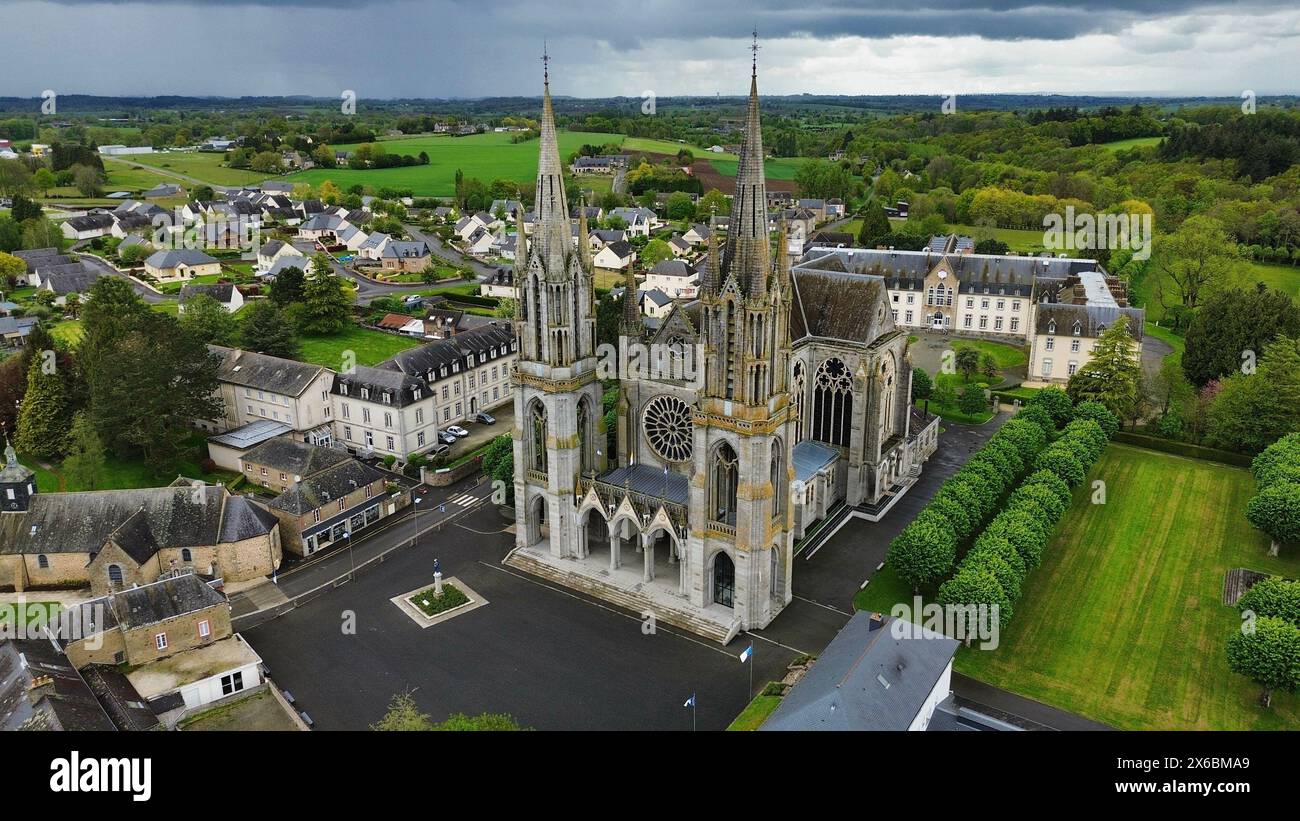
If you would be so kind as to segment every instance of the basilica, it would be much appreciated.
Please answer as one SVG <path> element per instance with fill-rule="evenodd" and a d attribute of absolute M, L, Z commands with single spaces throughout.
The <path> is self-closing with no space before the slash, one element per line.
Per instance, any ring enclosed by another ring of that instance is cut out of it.
<path fill-rule="evenodd" d="M 544 82 L 534 227 L 528 236 L 519 225 L 516 258 L 518 359 L 515 378 L 514 483 L 516 546 L 505 563 L 638 613 L 647 624 L 663 622 L 727 644 L 739 631 L 765 627 L 792 601 L 792 566 L 796 552 L 855 518 L 878 520 L 917 479 L 923 462 L 937 446 L 938 420 L 912 407 L 908 332 L 895 326 L 882 277 L 805 266 L 790 257 L 786 227 L 768 217 L 756 65 L 752 69 L 745 128 L 725 240 L 713 231 L 697 297 L 677 301 L 655 331 L 647 331 L 633 299 L 627 299 L 620 335 L 616 436 L 603 425 L 602 398 L 609 378 L 598 351 L 593 269 L 584 208 L 580 210 L 575 246 L 547 75 Z M 671 367 L 628 369 L 638 354 Z M 629 294 L 637 288 L 629 268 Z"/>

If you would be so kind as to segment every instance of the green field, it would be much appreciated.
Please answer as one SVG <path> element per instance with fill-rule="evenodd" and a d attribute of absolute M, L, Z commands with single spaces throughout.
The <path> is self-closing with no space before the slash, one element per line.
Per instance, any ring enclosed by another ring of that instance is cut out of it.
<path fill-rule="evenodd" d="M 508 179 L 528 184 L 537 175 L 538 141 L 511 143 L 512 134 L 492 132 L 464 137 L 429 136 L 383 141 L 388 153 L 417 155 L 423 151 L 430 156 L 430 165 L 385 169 L 313 169 L 289 175 L 286 180 L 317 185 L 328 179 L 343 189 L 356 184 L 412 190 L 416 196 L 452 196 L 455 192 L 455 174 L 459 168 L 466 178 L 478 178 L 486 183 L 496 179 Z M 557 136 L 562 160 L 585 144 L 599 144 L 622 141 L 623 135 L 605 133 L 560 131 Z M 346 151 L 356 146 L 337 146 Z"/>
<path fill-rule="evenodd" d="M 1277 693 L 1270 710 L 1257 706 L 1258 686 L 1227 669 L 1225 643 L 1240 623 L 1236 610 L 1220 604 L 1224 575 L 1230 569 L 1242 567 L 1292 578 L 1300 576 L 1300 556 L 1267 557 L 1268 540 L 1246 522 L 1243 511 L 1255 485 L 1245 469 L 1112 444 L 1083 484 L 1044 555 L 1043 564 L 1031 574 L 997 650 L 962 649 L 956 669 L 981 680 L 1124 729 L 1186 729 L 1209 730 L 1293 729 L 1300 725 L 1300 696 Z M 1091 505 L 1092 479 L 1105 481 L 1106 504 Z"/>
<path fill-rule="evenodd" d="M 211 184 L 228 186 L 251 185 L 267 179 L 267 174 L 240 169 L 234 169 L 224 166 L 225 154 L 220 152 L 168 152 L 128 156 L 125 161 L 173 172 L 198 179 Z M 191 184 L 172 178 L 167 179 L 172 182 L 179 182 L 188 189 Z"/>
<path fill-rule="evenodd" d="M 373 366 L 399 352 L 422 344 L 420 340 L 351 325 L 343 333 L 324 337 L 305 336 L 301 338 L 301 360 L 337 370 L 345 368 L 344 352 L 351 350 L 355 356 L 355 365 Z"/>
<path fill-rule="evenodd" d="M 624 137 L 622 144 L 624 151 L 631 152 L 637 151 L 651 153 L 675 155 L 682 149 L 688 150 L 698 159 L 718 159 L 734 161 L 738 159 L 737 155 L 729 152 L 717 153 L 708 152 L 705 146 L 698 146 L 667 140 L 633 137 Z"/>
<path fill-rule="evenodd" d="M 1099 144 L 1097 146 L 1110 151 L 1128 150 L 1137 147 L 1157 146 L 1163 138 L 1161 137 L 1140 137 Z"/>
<path fill-rule="evenodd" d="M 1260 282 L 1291 295 L 1294 300 L 1300 302 L 1300 267 L 1246 261 L 1242 261 L 1236 270 L 1229 274 L 1230 285 L 1248 290 Z M 1135 291 L 1141 306 L 1146 309 L 1148 321 L 1163 320 L 1166 311 L 1156 296 L 1158 284 L 1165 282 L 1165 299 L 1171 303 L 1178 302 L 1178 290 L 1171 280 L 1154 264 L 1150 264 Z"/>
<path fill-rule="evenodd" d="M 793 180 L 798 169 L 804 160 L 796 158 L 776 158 L 764 160 L 764 170 L 766 179 L 773 180 Z M 737 174 L 738 160 L 716 159 L 720 155 L 706 154 L 704 158 L 708 160 L 711 166 L 722 175 L 733 177 Z"/>
<path fill-rule="evenodd" d="M 1250 262 L 1246 271 L 1246 286 L 1250 287 L 1259 282 L 1265 283 L 1268 287 L 1283 291 L 1291 295 L 1294 300 L 1300 301 L 1300 267 L 1267 263 Z"/>
<path fill-rule="evenodd" d="M 1023 365 L 1028 362 L 1028 351 L 1024 348 L 1007 344 L 978 340 L 959 339 L 952 342 L 955 350 L 963 347 L 972 348 L 983 354 L 990 354 L 994 359 L 998 368 L 1003 370 Z"/>

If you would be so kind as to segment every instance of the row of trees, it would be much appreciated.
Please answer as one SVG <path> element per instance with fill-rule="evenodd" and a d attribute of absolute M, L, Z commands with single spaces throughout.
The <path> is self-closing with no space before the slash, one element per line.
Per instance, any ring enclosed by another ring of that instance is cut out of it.
<path fill-rule="evenodd" d="M 1254 584 L 1237 603 L 1243 619 L 1240 629 L 1228 640 L 1226 654 L 1230 669 L 1249 678 L 1262 688 L 1259 702 L 1266 707 L 1270 706 L 1273 691 L 1300 692 L 1300 582 L 1283 580 L 1279 577 L 1269 577 Z"/>
<path fill-rule="evenodd" d="M 1004 508 L 977 539 L 960 563 L 955 574 L 938 588 L 937 602 L 954 608 L 967 623 L 958 627 L 967 637 L 976 634 L 972 605 L 996 609 L 1000 627 L 1009 622 L 1029 571 L 1038 566 L 1052 532 L 1069 507 L 1072 488 L 1083 482 L 1088 470 L 1101 455 L 1120 422 L 1099 403 L 1085 402 L 1074 409 L 1075 420 L 1069 422 L 1056 440 L 1037 455 L 1031 474 L 1011 493 Z"/>

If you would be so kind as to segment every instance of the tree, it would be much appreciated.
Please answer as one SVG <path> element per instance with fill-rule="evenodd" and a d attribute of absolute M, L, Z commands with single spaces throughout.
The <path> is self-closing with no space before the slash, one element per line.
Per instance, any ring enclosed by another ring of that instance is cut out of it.
<path fill-rule="evenodd" d="M 1270 707 L 1273 691 L 1293 692 L 1300 688 L 1300 628 L 1280 618 L 1265 616 L 1257 619 L 1252 626 L 1245 625 L 1228 640 L 1227 656 L 1230 669 L 1234 672 L 1246 676 L 1262 688 L 1260 702 L 1262 706 Z"/>
<path fill-rule="evenodd" d="M 205 293 L 188 298 L 184 305 L 184 311 L 179 314 L 179 320 L 182 328 L 197 335 L 199 339 L 208 344 L 227 346 L 234 344 L 239 332 L 238 323 L 234 317 L 220 302 Z"/>
<path fill-rule="evenodd" d="M 1300 542 L 1300 484 L 1292 482 L 1277 482 L 1260 491 L 1247 503 L 1246 518 L 1252 525 L 1269 535 L 1271 542 L 1269 555 L 1279 555 L 1281 544 Z"/>
<path fill-rule="evenodd" d="M 269 297 L 278 306 L 282 308 L 294 302 L 301 302 L 304 297 L 304 291 L 305 275 L 302 269 L 295 266 L 289 266 L 282 269 L 274 278 L 269 289 Z"/>
<path fill-rule="evenodd" d="M 1259 489 L 1263 489 L 1279 481 L 1292 481 L 1300 483 L 1300 447 L 1300 433 L 1293 433 L 1282 437 L 1268 446 L 1252 460 L 1251 470 Z"/>
<path fill-rule="evenodd" d="M 1114 324 L 1101 333 L 1094 346 L 1090 359 L 1071 377 L 1067 385 L 1067 394 L 1074 403 L 1095 402 L 1103 405 L 1120 419 L 1130 418 L 1138 404 L 1141 366 L 1135 354 L 1135 343 L 1129 328 L 1129 317 L 1121 314 Z"/>
<path fill-rule="evenodd" d="M 1120 425 L 1119 418 L 1100 402 L 1090 401 L 1085 401 L 1075 406 L 1074 415 L 1075 420 L 1090 420 L 1096 422 L 1103 430 L 1108 438 L 1113 437 L 1118 430 Z"/>
<path fill-rule="evenodd" d="M 31 219 L 37 219 L 43 217 L 43 210 L 40 204 L 22 195 L 14 195 L 10 211 L 11 216 L 17 221 L 22 222 Z"/>
<path fill-rule="evenodd" d="M 913 368 L 911 393 L 913 402 L 922 401 L 930 398 L 934 387 L 933 382 L 927 373 L 922 368 Z"/>
<path fill-rule="evenodd" d="M 731 198 L 718 189 L 711 189 L 702 196 L 696 209 L 696 218 L 706 220 L 715 215 L 720 216 L 729 215 L 731 210 Z"/>
<path fill-rule="evenodd" d="M 696 214 L 696 207 L 690 193 L 678 191 L 670 194 L 665 203 L 665 214 L 669 220 L 687 220 L 694 219 Z"/>
<path fill-rule="evenodd" d="M 507 319 L 513 319 L 517 310 L 517 304 L 516 300 L 507 297 L 503 297 L 498 299 L 497 307 L 493 310 L 493 315 L 498 318 Z"/>
<path fill-rule="evenodd" d="M 1280 577 L 1272 576 L 1256 582 L 1237 602 L 1237 608 L 1241 613 L 1251 612 L 1258 616 L 1277 617 L 1300 627 L 1300 582 L 1284 580 Z"/>
<path fill-rule="evenodd" d="M 45 356 L 32 359 L 28 372 L 26 389 L 17 422 L 16 446 L 20 450 L 38 457 L 55 458 L 61 454 L 66 442 L 69 426 L 67 412 L 68 398 L 66 394 L 64 378 L 58 370 L 56 361 Z"/>
<path fill-rule="evenodd" d="M 461 713 L 451 714 L 445 721 L 434 725 L 432 729 L 436 731 L 452 731 L 456 732 L 473 731 L 518 731 L 522 729 L 510 714 L 484 713 L 475 716 L 471 716 Z"/>
<path fill-rule="evenodd" d="M 668 243 L 661 239 L 656 238 L 650 240 L 638 254 L 639 260 L 646 270 L 652 269 L 660 262 L 675 257 Z"/>
<path fill-rule="evenodd" d="M 433 729 L 433 724 L 430 717 L 419 710 L 413 698 L 408 691 L 394 696 L 385 715 L 377 722 L 370 725 L 370 729 L 378 731 L 429 731 Z"/>
<path fill-rule="evenodd" d="M 1219 220 L 1205 215 L 1195 215 L 1186 219 L 1175 232 L 1158 243 L 1156 266 L 1173 284 L 1182 305 L 1195 311 L 1206 292 L 1224 284 L 1240 260 L 1237 247 Z"/>
<path fill-rule="evenodd" d="M 70 488 L 80 490 L 96 490 L 101 486 L 105 473 L 105 448 L 89 416 L 85 412 L 75 414 L 68 437 L 67 454 L 62 465 L 63 472 Z"/>
<path fill-rule="evenodd" d="M 325 335 L 341 333 L 346 327 L 351 315 L 351 302 L 345 290 L 343 280 L 331 273 L 328 256 L 318 253 L 313 259 L 311 276 L 305 280 L 303 299 L 304 307 L 302 329 L 304 333 Z"/>
<path fill-rule="evenodd" d="M 1035 470 L 1049 470 L 1064 480 L 1071 486 L 1076 486 L 1082 482 L 1086 474 L 1086 469 L 1072 449 L 1054 444 L 1041 453 L 1035 463 Z"/>
<path fill-rule="evenodd" d="M 1278 336 L 1300 336 L 1300 308 L 1287 293 L 1260 286 L 1252 290 L 1226 289 L 1209 296 L 1195 313 L 1185 336 L 1186 347 L 1181 359 L 1183 371 L 1193 385 L 1202 386 L 1210 381 L 1238 372 L 1271 341 Z"/>
<path fill-rule="evenodd" d="M 979 634 L 980 621 L 978 612 L 969 608 L 985 608 L 990 617 L 996 616 L 999 626 L 1006 626 L 1012 614 L 1012 601 L 991 569 L 977 564 L 963 565 L 956 574 L 939 588 L 937 599 L 940 604 L 961 609 L 956 611 L 959 622 L 956 626 L 957 635 L 964 637 L 967 644 Z"/>
<path fill-rule="evenodd" d="M 837 163 L 833 163 L 823 159 L 810 159 L 801 163 L 795 173 L 795 182 L 802 197 L 826 199 L 847 197 L 852 188 L 852 178 L 847 169 Z"/>
<path fill-rule="evenodd" d="M 22 239 L 21 243 L 23 249 L 34 249 L 52 247 L 59 247 L 62 241 L 62 231 L 57 225 L 47 218 L 32 218 L 21 223 L 22 231 Z"/>
<path fill-rule="evenodd" d="M 104 173 L 99 169 L 84 165 L 73 166 L 74 184 L 83 197 L 98 197 L 102 195 L 103 191 Z"/>
<path fill-rule="evenodd" d="M 481 464 L 484 474 L 494 481 L 503 483 L 506 493 L 505 505 L 513 504 L 514 482 L 513 441 L 511 436 L 503 434 L 494 438 L 484 453 Z"/>
<path fill-rule="evenodd" d="M 1285 435 L 1300 430 L 1300 339 L 1281 337 L 1266 346 L 1255 374 L 1237 373 L 1219 383 L 1220 389 L 1213 398 L 1206 415 L 1207 438 L 1214 446 L 1251 453 L 1258 452 Z"/>
<path fill-rule="evenodd" d="M 988 403 L 983 390 L 975 386 L 968 385 L 962 388 L 958 396 L 958 408 L 964 415 L 975 416 L 988 411 Z"/>
<path fill-rule="evenodd" d="M 267 300 L 257 300 L 249 303 L 243 312 L 244 315 L 240 330 L 240 343 L 243 348 L 281 358 L 296 358 L 299 353 L 299 343 L 293 326 L 274 302 Z"/>
<path fill-rule="evenodd" d="M 1053 424 L 1058 428 L 1063 426 L 1073 417 L 1073 403 L 1065 391 L 1055 387 L 1051 387 L 1040 390 L 1026 403 L 1026 407 L 1041 407 L 1051 416 Z"/>
<path fill-rule="evenodd" d="M 986 352 L 980 354 L 979 361 L 979 369 L 980 375 L 989 380 L 989 384 L 992 384 L 999 379 L 1000 371 L 996 359 L 992 354 Z"/>
<path fill-rule="evenodd" d="M 965 381 L 970 381 L 980 370 L 980 353 L 977 349 L 967 346 L 958 346 L 955 353 L 955 368 Z"/>
<path fill-rule="evenodd" d="M 27 266 L 24 260 L 6 252 L 0 251 L 0 278 L 6 282 L 11 282 L 18 277 L 24 275 L 27 271 Z"/>
<path fill-rule="evenodd" d="M 938 513 L 926 510 L 917 516 L 891 543 L 888 551 L 887 560 L 894 568 L 897 574 L 917 592 L 923 587 L 945 576 L 952 568 L 956 555 L 956 536 L 951 524 Z"/>
<path fill-rule="evenodd" d="M 856 238 L 859 246 L 870 248 L 882 243 L 883 239 L 892 232 L 892 226 L 887 215 L 880 204 L 874 198 L 868 201 L 862 212 L 863 221 Z"/>
<path fill-rule="evenodd" d="M 0 160 L 0 196 L 11 197 L 16 194 L 24 193 L 30 190 L 32 186 L 32 177 L 31 172 L 21 160 Z"/>
<path fill-rule="evenodd" d="M 49 189 L 55 187 L 56 183 L 55 177 L 53 173 L 49 168 L 43 166 L 35 172 L 33 179 L 33 185 L 42 192 L 42 195 L 48 197 Z"/>

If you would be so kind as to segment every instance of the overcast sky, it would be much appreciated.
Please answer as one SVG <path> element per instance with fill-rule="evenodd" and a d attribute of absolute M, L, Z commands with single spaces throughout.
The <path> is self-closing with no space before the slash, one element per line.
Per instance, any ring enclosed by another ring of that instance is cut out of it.
<path fill-rule="evenodd" d="M 998 92 L 1127 93 L 1236 96 L 1249 88 L 1259 94 L 1300 92 L 1300 5 L 1293 0 L 1256 0 L 1234 3 L 1187 0 L 1032 0 L 803 0 L 609 0 L 582 4 L 556 0 L 243 0 L 5 0 L 0 96 L 37 96 L 46 88 L 61 94 L 336 95 L 349 88 L 363 98 L 535 95 L 539 89 L 543 39 L 552 55 L 553 93 L 588 97 L 742 93 L 747 89 L 750 29 L 759 32 L 761 93 L 889 94 Z"/>

